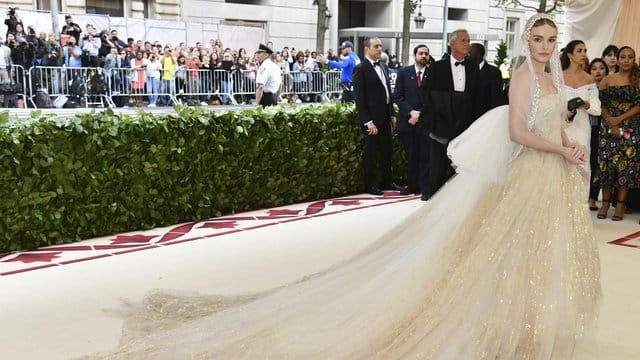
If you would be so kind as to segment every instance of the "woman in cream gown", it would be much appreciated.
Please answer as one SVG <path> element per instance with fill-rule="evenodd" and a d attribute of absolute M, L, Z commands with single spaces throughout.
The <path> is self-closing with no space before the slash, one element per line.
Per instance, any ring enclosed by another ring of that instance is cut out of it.
<path fill-rule="evenodd" d="M 97 358 L 192 359 L 369 359 L 373 358 L 462 359 L 584 359 L 593 354 L 584 340 L 595 319 L 600 292 L 598 255 L 584 195 L 584 185 L 575 165 L 584 163 L 584 150 L 568 141 L 563 130 L 565 105 L 558 93 L 563 80 L 554 41 L 558 31 L 549 16 L 540 13 L 529 20 L 525 31 L 524 62 L 514 73 L 510 105 L 490 111 L 450 144 L 449 154 L 459 173 L 423 207 L 356 257 L 295 283 L 264 293 L 229 298 L 212 296 L 188 297 L 159 292 L 148 295 L 145 304 L 129 309 L 121 346 L 113 354 L 100 354 Z M 551 72 L 544 72 L 545 61 L 551 64 Z"/>

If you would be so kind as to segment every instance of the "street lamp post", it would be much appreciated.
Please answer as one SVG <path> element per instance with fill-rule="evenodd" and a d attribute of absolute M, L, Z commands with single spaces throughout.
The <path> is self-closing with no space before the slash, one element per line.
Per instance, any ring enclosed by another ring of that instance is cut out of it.
<path fill-rule="evenodd" d="M 332 15 L 328 7 L 325 7 L 324 27 L 324 31 L 328 30 L 330 26 L 330 22 Z"/>
<path fill-rule="evenodd" d="M 401 60 L 403 64 L 407 64 L 409 61 L 409 54 L 410 32 L 410 15 L 418 8 L 419 10 L 418 15 L 414 17 L 416 29 L 423 29 L 426 19 L 421 12 L 421 0 L 404 0 L 403 7 L 403 22 L 402 45 L 402 53 Z"/>
<path fill-rule="evenodd" d="M 421 8 L 421 1 L 423 0 L 419 0 L 418 2 L 418 6 L 419 12 L 418 10 L 418 15 L 414 17 L 414 21 L 417 29 L 423 29 L 426 21 L 426 18 L 422 15 Z"/>
<path fill-rule="evenodd" d="M 447 37 L 448 37 L 447 31 L 448 13 L 448 0 L 444 0 L 443 15 L 443 20 L 442 39 L 443 53 L 446 52 L 447 48 L 448 41 Z"/>

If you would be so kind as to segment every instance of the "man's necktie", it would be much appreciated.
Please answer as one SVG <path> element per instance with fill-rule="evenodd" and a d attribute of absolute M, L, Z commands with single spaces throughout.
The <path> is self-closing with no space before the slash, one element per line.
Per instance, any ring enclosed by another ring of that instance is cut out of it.
<path fill-rule="evenodd" d="M 417 76 L 417 82 L 419 88 L 421 85 L 421 71 L 418 71 Z"/>

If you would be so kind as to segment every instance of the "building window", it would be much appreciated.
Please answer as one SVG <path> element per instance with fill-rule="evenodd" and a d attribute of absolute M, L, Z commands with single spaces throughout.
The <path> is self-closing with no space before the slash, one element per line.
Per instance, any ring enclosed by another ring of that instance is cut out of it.
<path fill-rule="evenodd" d="M 117 17 L 124 17 L 124 7 L 123 0 L 86 0 L 86 14 L 100 14 L 112 16 Z"/>
<path fill-rule="evenodd" d="M 37 10 L 44 10 L 49 11 L 52 9 L 51 8 L 50 4 L 51 0 L 37 0 L 36 7 L 37 5 Z M 62 0 L 57 0 L 58 7 L 58 11 L 61 11 L 62 9 Z"/>
<path fill-rule="evenodd" d="M 504 38 L 507 46 L 509 55 L 511 55 L 514 49 L 516 42 L 519 19 L 517 18 L 507 18 L 505 26 L 505 34 Z"/>
<path fill-rule="evenodd" d="M 265 5 L 262 0 L 226 0 L 223 2 L 228 3 L 242 4 L 249 5 Z"/>
<path fill-rule="evenodd" d="M 452 7 L 448 8 L 448 20 L 461 21 L 469 20 L 468 19 L 468 11 L 467 9 L 455 8 L 450 8 Z"/>

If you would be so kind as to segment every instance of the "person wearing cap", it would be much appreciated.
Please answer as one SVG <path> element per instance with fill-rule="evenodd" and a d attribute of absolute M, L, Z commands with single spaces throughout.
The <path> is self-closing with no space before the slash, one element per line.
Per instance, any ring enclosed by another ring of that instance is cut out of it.
<path fill-rule="evenodd" d="M 272 61 L 273 50 L 261 43 L 256 53 L 257 60 L 260 65 L 256 77 L 256 103 L 263 107 L 275 105 L 277 104 L 277 99 L 281 84 L 281 70 L 279 66 Z"/>
<path fill-rule="evenodd" d="M 82 32 L 82 30 L 80 26 L 72 21 L 72 16 L 68 14 L 65 17 L 65 21 L 66 23 L 62 28 L 61 34 L 65 35 L 72 36 L 75 38 L 75 42 L 76 44 L 80 42 L 80 35 Z"/>
<path fill-rule="evenodd" d="M 334 61 L 328 60 L 326 56 L 322 55 L 317 56 L 316 61 L 319 63 L 328 65 L 330 69 L 341 69 L 341 85 L 343 89 L 341 100 L 343 102 L 354 102 L 353 93 L 353 72 L 355 68 L 360 62 L 360 58 L 353 51 L 353 43 L 349 41 L 345 41 L 340 44 L 341 60 L 339 61 Z"/>

